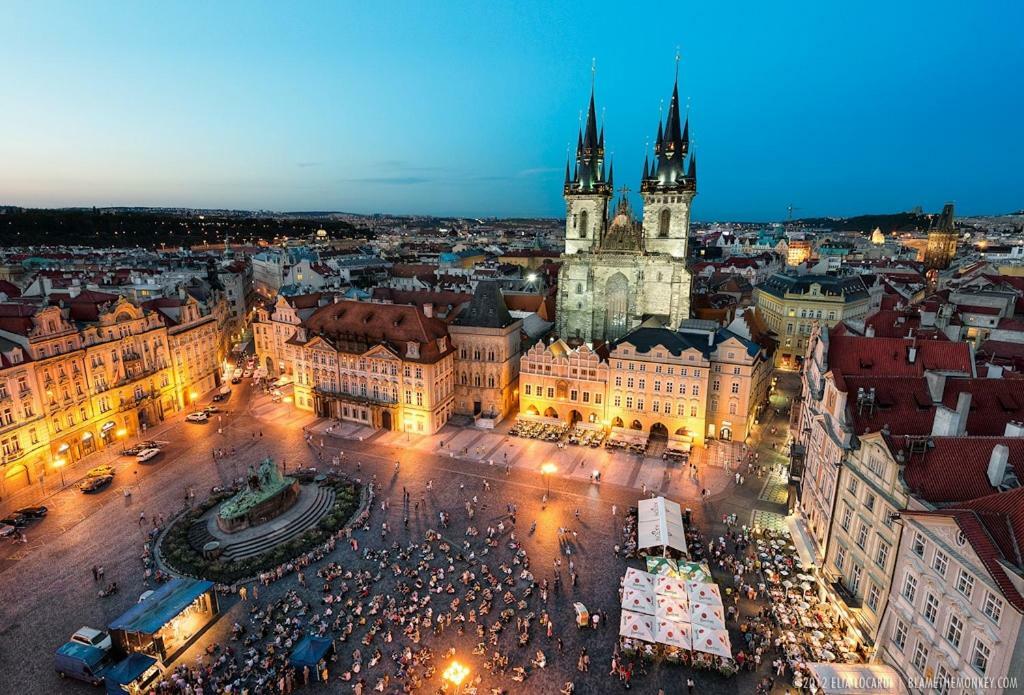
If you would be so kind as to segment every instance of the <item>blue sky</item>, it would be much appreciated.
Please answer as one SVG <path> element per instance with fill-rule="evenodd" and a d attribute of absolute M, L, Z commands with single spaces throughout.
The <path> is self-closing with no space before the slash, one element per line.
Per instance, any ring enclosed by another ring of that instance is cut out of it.
<path fill-rule="evenodd" d="M 1023 2 L 729 2 L 642 4 L 590 2 L 248 3 L 4 2 L 0 27 L 0 205 L 159 205 L 502 216 L 563 214 L 561 182 L 566 152 L 589 94 L 591 59 L 597 58 L 597 106 L 605 111 L 608 150 L 614 153 L 617 185 L 638 186 L 645 141 L 654 137 L 660 104 L 670 93 L 677 45 L 681 51 L 680 90 L 691 105 L 691 129 L 699 160 L 698 219 L 781 219 L 792 202 L 799 216 L 894 211 L 955 201 L 962 214 L 1024 209 L 1024 89 Z"/>

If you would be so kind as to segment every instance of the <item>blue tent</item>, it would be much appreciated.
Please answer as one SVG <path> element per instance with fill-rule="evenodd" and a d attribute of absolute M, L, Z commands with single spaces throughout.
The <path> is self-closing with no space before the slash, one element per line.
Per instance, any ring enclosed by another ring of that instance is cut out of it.
<path fill-rule="evenodd" d="M 109 630 L 120 630 L 128 633 L 155 634 L 165 625 L 178 615 L 196 599 L 213 588 L 213 582 L 182 578 L 175 578 L 156 589 L 153 594 L 144 601 L 135 605 L 109 625 Z"/>
<path fill-rule="evenodd" d="M 325 637 L 304 636 L 294 648 L 290 657 L 290 662 L 292 666 L 301 671 L 303 666 L 309 666 L 319 680 L 319 675 L 317 665 L 329 652 L 333 647 L 333 640 Z"/>
<path fill-rule="evenodd" d="M 108 695 L 121 695 L 131 692 L 125 686 L 133 683 L 146 673 L 158 661 L 154 658 L 140 653 L 131 653 L 123 660 L 104 672 L 106 691 Z"/>

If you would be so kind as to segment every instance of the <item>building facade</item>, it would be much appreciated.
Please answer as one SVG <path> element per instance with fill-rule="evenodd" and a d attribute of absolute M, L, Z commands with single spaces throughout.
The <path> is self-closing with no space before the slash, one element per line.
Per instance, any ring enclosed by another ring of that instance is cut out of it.
<path fill-rule="evenodd" d="M 944 207 L 942 212 L 934 222 L 928 232 L 927 241 L 924 253 L 924 261 L 926 269 L 936 271 L 948 268 L 956 255 L 957 247 L 957 234 L 954 216 L 954 207 L 953 203 L 947 203 Z"/>
<path fill-rule="evenodd" d="M 882 291 L 881 285 L 868 284 L 862 276 L 794 275 L 779 273 L 754 288 L 754 302 L 765 322 L 779 337 L 779 348 L 776 352 L 775 366 L 783 368 L 796 368 L 802 362 L 814 324 L 818 323 L 831 327 L 844 320 L 864 320 L 879 309 Z"/>
<path fill-rule="evenodd" d="M 586 344 L 574 349 L 562 340 L 535 345 L 524 355 L 521 370 L 520 414 L 526 417 L 554 418 L 567 423 L 607 428 L 612 433 L 634 434 L 689 445 L 703 445 L 707 438 L 742 440 L 747 435 L 760 405 L 766 400 L 771 365 L 761 346 L 726 329 L 713 330 L 690 328 L 674 331 L 653 323 L 634 330 L 597 353 Z"/>
<path fill-rule="evenodd" d="M 493 424 L 517 410 L 521 336 L 523 321 L 512 317 L 506 305 L 499 284 L 482 280 L 478 284 L 472 300 L 449 324 L 450 337 L 457 352 L 455 388 L 455 412 Z"/>
<path fill-rule="evenodd" d="M 565 252 L 562 256 L 557 299 L 558 335 L 573 342 L 613 341 L 653 317 L 674 328 L 689 316 L 691 279 L 686 263 L 691 204 L 696 192 L 696 156 L 689 152 L 688 122 L 683 122 L 676 84 L 664 125 L 659 120 L 653 165 L 645 161 L 640 190 L 644 205 L 642 220 L 635 219 L 628 200 L 628 189 L 623 189 L 621 199 L 610 221 L 608 211 L 614 184 L 612 167 L 605 167 L 604 130 L 598 130 L 594 98 L 592 93 L 585 127 L 579 134 L 574 168 L 567 162 L 563 193 L 566 201 Z"/>

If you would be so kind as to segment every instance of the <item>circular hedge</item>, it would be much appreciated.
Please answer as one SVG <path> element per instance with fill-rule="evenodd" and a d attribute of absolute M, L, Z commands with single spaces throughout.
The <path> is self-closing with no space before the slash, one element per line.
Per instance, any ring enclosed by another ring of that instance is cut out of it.
<path fill-rule="evenodd" d="M 171 569 L 184 574 L 226 584 L 253 577 L 260 573 L 276 567 L 324 543 L 347 523 L 359 506 L 361 487 L 347 478 L 329 474 L 318 485 L 332 488 L 336 494 L 333 505 L 326 515 L 319 520 L 316 526 L 298 536 L 280 544 L 261 554 L 241 560 L 222 561 L 215 558 L 207 558 L 192 546 L 188 538 L 190 527 L 205 513 L 231 496 L 233 491 L 213 495 L 196 507 L 184 513 L 174 520 L 159 542 L 160 553 L 164 561 Z M 313 482 L 313 475 L 293 475 L 306 484 Z"/>

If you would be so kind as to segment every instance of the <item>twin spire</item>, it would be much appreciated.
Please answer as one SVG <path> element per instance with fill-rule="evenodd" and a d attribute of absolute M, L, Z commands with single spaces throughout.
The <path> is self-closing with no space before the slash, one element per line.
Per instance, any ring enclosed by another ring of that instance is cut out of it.
<path fill-rule="evenodd" d="M 667 117 L 663 123 L 659 116 L 653 163 L 645 153 L 641 192 L 666 192 L 687 190 L 696 191 L 696 156 L 690 151 L 688 116 L 682 116 L 678 93 L 678 55 L 677 70 Z M 571 156 L 567 156 L 564 185 L 565 193 L 604 193 L 610 195 L 613 189 L 613 165 L 605 166 L 605 141 L 603 124 L 598 125 L 595 98 L 595 87 L 593 81 L 585 125 L 579 128 L 574 167 Z"/>

